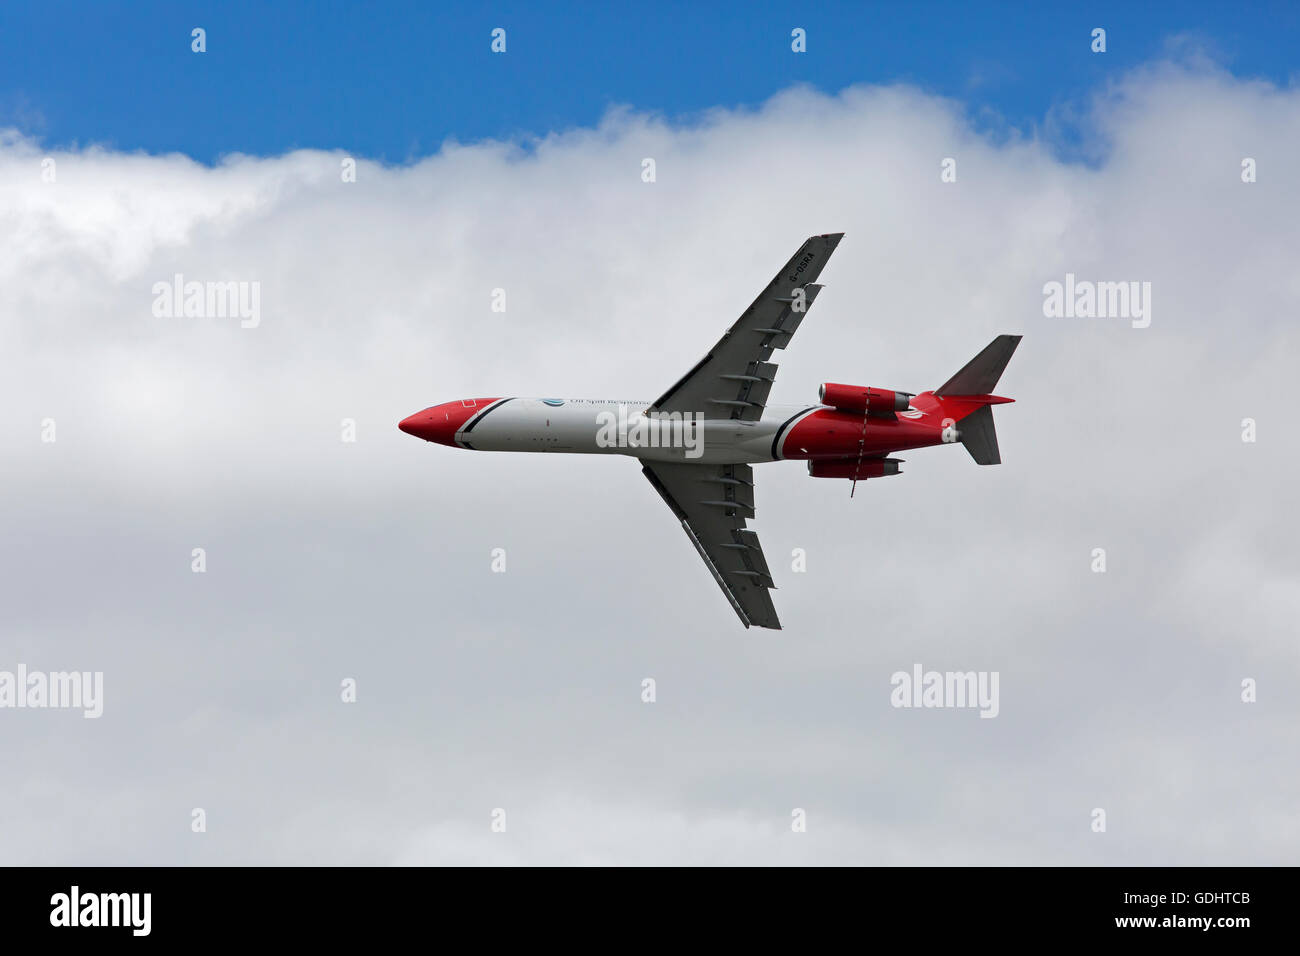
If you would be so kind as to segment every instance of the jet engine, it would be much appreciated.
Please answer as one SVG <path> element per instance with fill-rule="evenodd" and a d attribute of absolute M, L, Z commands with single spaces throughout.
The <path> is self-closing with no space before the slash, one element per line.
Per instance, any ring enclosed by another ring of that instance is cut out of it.
<path fill-rule="evenodd" d="M 865 387 L 831 383 L 823 383 L 819 389 L 819 398 L 822 404 L 831 406 L 841 411 L 859 414 L 891 414 L 908 409 L 913 394 L 871 387 Z"/>
<path fill-rule="evenodd" d="M 883 459 L 865 459 L 860 462 L 854 459 L 827 461 L 808 461 L 808 472 L 810 476 L 820 478 L 834 478 L 863 480 L 899 474 L 900 459 L 885 458 Z"/>

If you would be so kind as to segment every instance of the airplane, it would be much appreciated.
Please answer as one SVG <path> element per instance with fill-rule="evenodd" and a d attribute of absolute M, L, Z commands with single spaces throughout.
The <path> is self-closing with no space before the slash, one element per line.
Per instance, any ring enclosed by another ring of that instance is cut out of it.
<path fill-rule="evenodd" d="M 831 383 L 821 384 L 818 402 L 787 406 L 767 403 L 777 369 L 772 352 L 786 347 L 823 286 L 816 282 L 844 233 L 811 236 L 702 360 L 654 401 L 498 397 L 464 399 L 429 407 L 400 421 L 400 430 L 430 442 L 470 450 L 586 454 L 621 454 L 639 459 L 645 477 L 668 505 L 745 627 L 781 628 L 770 592 L 776 586 L 756 534 L 746 523 L 756 515 L 752 464 L 785 460 L 805 460 L 810 477 L 850 481 L 851 497 L 857 482 L 900 474 L 895 452 L 934 445 L 961 443 L 980 466 L 1001 463 L 991 406 L 1014 401 L 992 394 L 1022 336 L 1001 334 L 939 388 L 917 394 L 881 388 Z"/>

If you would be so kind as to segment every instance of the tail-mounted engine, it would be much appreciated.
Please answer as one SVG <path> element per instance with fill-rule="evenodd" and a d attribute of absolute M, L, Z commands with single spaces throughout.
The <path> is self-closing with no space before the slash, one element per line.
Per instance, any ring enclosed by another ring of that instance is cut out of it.
<path fill-rule="evenodd" d="M 865 387 L 831 383 L 823 383 L 819 389 L 819 398 L 822 404 L 828 405 L 844 412 L 892 417 L 896 412 L 906 410 L 913 395 L 909 393 L 870 387 Z"/>
<path fill-rule="evenodd" d="M 900 473 L 899 468 L 901 460 L 890 458 L 854 459 L 827 461 L 808 460 L 808 472 L 810 476 L 818 478 L 832 478 L 860 480 L 896 475 Z"/>

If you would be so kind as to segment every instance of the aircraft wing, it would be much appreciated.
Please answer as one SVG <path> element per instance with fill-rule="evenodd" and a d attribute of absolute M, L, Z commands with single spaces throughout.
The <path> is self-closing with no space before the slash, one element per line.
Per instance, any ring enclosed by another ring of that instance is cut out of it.
<path fill-rule="evenodd" d="M 815 282 L 843 235 L 842 233 L 810 237 L 706 356 L 653 404 L 649 411 L 704 413 L 708 419 L 727 418 L 756 422 L 761 416 L 778 366 L 769 361 L 774 349 L 784 349 L 822 287 Z"/>
<path fill-rule="evenodd" d="M 746 518 L 754 516 L 752 468 L 746 464 L 716 465 L 643 461 L 643 473 L 671 508 L 744 625 L 780 629 L 780 625 L 769 591 L 775 587 L 756 533 L 746 528 Z"/>

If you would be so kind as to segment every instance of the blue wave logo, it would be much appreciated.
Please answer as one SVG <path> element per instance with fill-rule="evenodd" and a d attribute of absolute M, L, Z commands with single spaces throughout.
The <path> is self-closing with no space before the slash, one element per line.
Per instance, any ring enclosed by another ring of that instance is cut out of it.
<path fill-rule="evenodd" d="M 543 404 L 553 407 L 559 407 L 565 404 L 565 400 L 561 399 L 542 399 Z"/>

